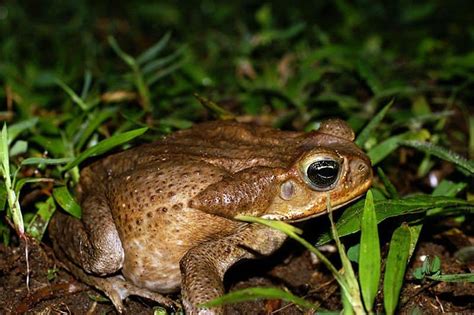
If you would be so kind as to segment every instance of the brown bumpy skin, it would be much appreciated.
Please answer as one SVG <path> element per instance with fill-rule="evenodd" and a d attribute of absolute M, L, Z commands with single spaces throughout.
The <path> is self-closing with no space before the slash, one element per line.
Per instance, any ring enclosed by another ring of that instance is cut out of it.
<path fill-rule="evenodd" d="M 353 144 L 354 133 L 342 120 L 334 119 L 322 122 L 320 131 L 308 132 L 290 132 L 229 121 L 218 121 L 201 124 L 172 134 L 154 143 L 141 146 L 109 156 L 82 169 L 78 195 L 83 211 L 82 219 L 78 220 L 61 213 L 56 214 L 50 224 L 50 231 L 56 254 L 78 278 L 104 291 L 120 312 L 123 308 L 122 300 L 131 295 L 145 296 L 171 307 L 172 302 L 159 294 L 173 292 L 181 288 L 185 310 L 187 314 L 221 314 L 222 308 L 202 308 L 201 304 L 224 293 L 222 280 L 227 269 L 239 260 L 268 255 L 281 246 L 285 239 L 283 234 L 259 225 L 243 223 L 234 219 L 235 215 L 243 214 L 290 221 L 303 220 L 325 213 L 328 194 L 333 208 L 344 205 L 365 192 L 371 184 L 372 174 L 370 163 L 365 154 Z M 321 191 L 313 187 L 306 176 L 307 165 L 322 159 L 337 161 L 339 168 L 337 180 L 329 190 Z"/>

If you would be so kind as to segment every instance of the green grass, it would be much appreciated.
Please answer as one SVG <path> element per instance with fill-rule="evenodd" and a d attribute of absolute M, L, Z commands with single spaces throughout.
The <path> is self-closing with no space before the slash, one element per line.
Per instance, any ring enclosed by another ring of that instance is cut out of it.
<path fill-rule="evenodd" d="M 372 193 L 375 215 L 367 210 L 370 198 L 356 202 L 337 215 L 335 226 L 340 237 L 357 233 L 362 229 L 372 236 L 363 233 L 359 252 L 390 243 L 389 257 L 401 255 L 409 260 L 422 233 L 435 221 L 450 218 L 467 222 L 472 218 L 474 159 L 474 119 L 472 104 L 474 97 L 474 26 L 471 22 L 474 4 L 468 1 L 443 1 L 371 3 L 362 0 L 303 2 L 290 6 L 284 0 L 259 5 L 251 1 L 231 2 L 205 1 L 201 3 L 186 2 L 177 7 L 172 0 L 153 3 L 145 1 L 119 2 L 111 8 L 104 4 L 50 0 L 29 6 L 13 1 L 0 4 L 0 103 L 0 118 L 4 123 L 0 147 L 0 238 L 6 244 L 17 241 L 25 232 L 39 239 L 43 237 L 52 214 L 60 208 L 79 218 L 81 209 L 74 199 L 74 189 L 80 178 L 80 169 L 91 157 L 132 146 L 212 118 L 253 120 L 286 129 L 313 130 L 323 118 L 335 116 L 345 119 L 358 134 L 356 142 L 365 150 L 378 170 Z M 359 263 L 359 279 L 344 280 L 349 293 L 359 283 L 362 294 L 356 304 L 357 312 L 373 310 L 376 274 L 364 275 L 364 271 L 380 262 L 362 259 Z M 399 274 L 384 273 L 385 281 L 392 291 L 385 303 L 387 313 L 396 312 L 399 285 L 403 285 L 405 263 L 390 266 Z M 449 280 L 440 270 L 433 271 L 428 264 L 420 273 L 420 281 Z M 399 226 L 390 238 L 376 235 L 374 225 L 384 221 Z M 320 235 L 316 245 L 331 241 L 334 235 L 329 228 Z M 298 298 L 286 294 L 285 299 L 297 303 Z M 428 184 L 441 173 L 438 184 Z M 367 227 L 359 220 L 367 216 Z"/>

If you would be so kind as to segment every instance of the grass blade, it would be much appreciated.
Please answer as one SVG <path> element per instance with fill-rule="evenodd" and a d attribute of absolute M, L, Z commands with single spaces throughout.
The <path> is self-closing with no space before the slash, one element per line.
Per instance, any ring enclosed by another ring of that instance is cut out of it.
<path fill-rule="evenodd" d="M 141 54 L 135 59 L 138 64 L 142 64 L 146 63 L 154 58 L 165 48 L 171 37 L 171 32 L 167 32 L 158 42 L 149 48 Z"/>
<path fill-rule="evenodd" d="M 204 304 L 201 306 L 207 307 L 211 307 L 226 304 L 233 303 L 237 303 L 246 301 L 260 299 L 280 299 L 289 302 L 293 303 L 303 308 L 310 309 L 316 309 L 320 306 L 309 302 L 288 292 L 278 288 L 252 287 L 254 288 L 248 288 L 231 292 Z"/>
<path fill-rule="evenodd" d="M 401 144 L 407 146 L 412 147 L 416 149 L 426 153 L 431 154 L 445 160 L 453 163 L 468 172 L 472 175 L 474 174 L 474 160 L 468 160 L 456 153 L 447 149 L 428 142 L 425 142 L 412 140 L 410 141 L 402 141 Z"/>
<path fill-rule="evenodd" d="M 470 283 L 474 282 L 474 273 L 467 273 L 463 274 L 448 274 L 438 275 L 428 276 L 426 277 L 432 280 L 447 282 L 470 282 Z"/>
<path fill-rule="evenodd" d="M 24 165 L 41 165 L 39 164 L 48 165 L 56 165 L 65 164 L 70 162 L 74 159 L 72 158 L 49 158 L 35 157 L 31 157 L 33 158 L 28 158 L 22 161 L 21 163 L 22 167 Z"/>
<path fill-rule="evenodd" d="M 375 129 L 380 123 L 383 119 L 390 108 L 393 104 L 394 102 L 393 98 L 388 104 L 381 109 L 367 125 L 359 134 L 356 139 L 355 142 L 358 146 L 363 147 L 366 142 L 369 138 L 372 133 Z"/>
<path fill-rule="evenodd" d="M 405 224 L 396 229 L 393 234 L 386 263 L 386 267 L 384 279 L 384 305 L 386 313 L 390 315 L 395 313 L 398 302 L 400 292 L 403 282 L 410 251 L 411 234 L 407 225 Z"/>
<path fill-rule="evenodd" d="M 133 130 L 120 134 L 115 135 L 102 141 L 96 145 L 87 149 L 83 152 L 74 160 L 66 165 L 62 170 L 66 171 L 78 165 L 86 159 L 90 157 L 100 155 L 110 150 L 115 147 L 128 142 L 133 139 L 141 135 L 149 129 L 145 127 Z"/>
<path fill-rule="evenodd" d="M 74 103 L 78 105 L 83 111 L 87 111 L 89 106 L 88 106 L 80 96 L 76 94 L 77 93 L 62 81 L 58 79 L 56 80 L 56 84 L 60 86 L 68 95 Z"/>
<path fill-rule="evenodd" d="M 0 145 L 0 170 L 4 179 L 6 193 L 7 195 L 7 199 L 13 220 L 14 225 L 18 235 L 23 236 L 24 234 L 24 226 L 23 217 L 17 194 L 15 192 L 14 188 L 12 184 L 12 177 L 10 171 L 9 149 L 8 144 L 8 130 L 6 124 L 4 124 L 1 132 Z"/>
<path fill-rule="evenodd" d="M 79 219 L 81 218 L 82 210 L 81 212 L 81 207 L 77 203 L 71 194 L 66 186 L 60 186 L 53 189 L 53 196 L 55 200 L 61 207 L 63 209 L 70 214 L 75 217 Z"/>
<path fill-rule="evenodd" d="M 365 204 L 362 216 L 361 225 L 361 235 L 359 259 L 359 277 L 362 295 L 366 310 L 371 313 L 375 298 L 377 294 L 380 276 L 381 260 L 379 238 L 373 198 L 371 190 L 369 190 L 366 195 Z"/>

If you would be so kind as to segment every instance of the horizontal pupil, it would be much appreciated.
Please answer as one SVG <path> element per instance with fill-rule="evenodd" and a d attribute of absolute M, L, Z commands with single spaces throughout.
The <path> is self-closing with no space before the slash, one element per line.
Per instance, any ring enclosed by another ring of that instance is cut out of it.
<path fill-rule="evenodd" d="M 308 167 L 307 172 L 308 179 L 315 185 L 321 188 L 325 188 L 330 186 L 337 180 L 337 176 L 339 171 L 339 165 L 337 162 L 330 160 L 323 160 L 314 162 Z"/>

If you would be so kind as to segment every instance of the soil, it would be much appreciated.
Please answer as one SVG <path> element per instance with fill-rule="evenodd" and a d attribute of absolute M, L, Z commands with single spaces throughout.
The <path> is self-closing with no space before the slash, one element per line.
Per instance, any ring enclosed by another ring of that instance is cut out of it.
<path fill-rule="evenodd" d="M 77 281 L 63 269 L 55 259 L 50 247 L 44 243 L 38 244 L 34 240 L 28 239 L 28 260 L 25 254 L 25 240 L 17 246 L 0 246 L 0 314 L 117 314 L 112 304 L 97 291 Z M 472 244 L 472 239 L 461 232 L 453 221 L 436 225 L 436 228 L 424 226 L 424 232 L 407 272 L 401 295 L 399 313 L 404 314 L 436 314 L 445 313 L 468 314 L 474 313 L 474 284 L 463 282 L 438 282 L 426 280 L 422 281 L 416 280 L 412 275 L 414 268 L 421 266 L 423 257 L 436 255 L 441 258 L 443 274 L 474 272 L 474 262 L 472 257 L 462 262 L 455 257 L 457 250 Z M 232 268 L 226 276 L 226 285 L 231 290 L 257 286 L 275 286 L 286 289 L 313 302 L 320 304 L 322 308 L 330 310 L 341 310 L 339 291 L 337 284 L 327 270 L 309 252 L 301 250 L 295 243 L 290 242 L 283 249 L 271 257 L 258 261 L 246 261 Z M 228 305 L 225 313 L 234 314 L 312 314 L 312 310 L 305 312 L 295 306 L 279 300 L 259 300 L 257 301 Z M 133 297 L 126 300 L 126 314 L 151 314 L 159 305 L 143 298 Z M 326 253 L 330 259 L 337 261 L 333 246 L 326 246 Z M 376 305 L 378 311 L 383 312 L 383 294 L 379 294 Z M 179 293 L 171 297 L 179 303 Z M 464 226 L 461 230 L 473 230 Z"/>

